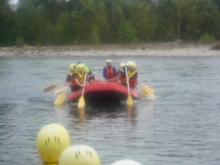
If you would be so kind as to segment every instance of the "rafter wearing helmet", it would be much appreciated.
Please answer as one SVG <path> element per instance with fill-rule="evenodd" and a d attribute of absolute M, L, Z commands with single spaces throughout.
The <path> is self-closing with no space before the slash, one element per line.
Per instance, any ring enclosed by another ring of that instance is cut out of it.
<path fill-rule="evenodd" d="M 109 58 L 107 61 L 106 59 L 106 65 L 103 69 L 103 75 L 104 79 L 105 79 L 110 82 L 115 82 L 117 80 L 116 76 L 117 76 L 115 67 L 112 66 L 112 62 Z"/>
<path fill-rule="evenodd" d="M 129 61 L 127 62 L 128 74 L 130 88 L 134 88 L 135 87 L 137 83 L 138 75 L 136 64 L 137 63 Z"/>

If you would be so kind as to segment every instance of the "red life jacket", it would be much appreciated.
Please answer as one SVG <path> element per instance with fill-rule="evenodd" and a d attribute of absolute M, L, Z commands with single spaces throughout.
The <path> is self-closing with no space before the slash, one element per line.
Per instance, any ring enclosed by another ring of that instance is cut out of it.
<path fill-rule="evenodd" d="M 113 67 L 110 68 L 106 67 L 106 75 L 108 79 L 113 79 L 111 78 L 115 77 Z"/>
<path fill-rule="evenodd" d="M 129 82 L 130 87 L 131 86 L 135 86 L 137 83 L 137 78 L 133 78 L 135 79 L 130 79 Z"/>

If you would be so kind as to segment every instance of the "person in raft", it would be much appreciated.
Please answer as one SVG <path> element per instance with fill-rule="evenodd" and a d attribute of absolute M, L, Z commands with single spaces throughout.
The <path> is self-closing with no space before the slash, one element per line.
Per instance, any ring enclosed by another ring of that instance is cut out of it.
<path fill-rule="evenodd" d="M 138 74 L 135 62 L 129 62 L 131 61 L 127 62 L 127 70 L 128 68 L 127 72 L 129 81 L 129 84 L 130 88 L 134 89 L 135 85 L 136 87 L 138 76 Z"/>
<path fill-rule="evenodd" d="M 107 61 L 106 59 L 106 65 L 103 69 L 103 75 L 104 79 L 105 79 L 110 82 L 115 82 L 117 80 L 116 76 L 117 76 L 115 67 L 112 66 L 112 62 L 109 58 Z"/>
<path fill-rule="evenodd" d="M 85 65 L 83 64 L 77 64 L 79 65 L 75 65 L 74 69 L 74 73 L 72 74 L 71 81 L 71 91 L 74 92 L 84 87 L 84 71 Z"/>
<path fill-rule="evenodd" d="M 69 67 L 70 72 L 68 73 L 66 78 L 66 82 L 64 82 L 65 85 L 70 86 L 71 86 L 71 80 L 72 76 L 74 73 L 75 65 L 77 64 L 72 63 L 74 64 L 70 64 Z"/>
<path fill-rule="evenodd" d="M 85 64 L 84 72 L 87 73 L 87 81 L 90 83 L 88 84 L 92 84 L 95 80 L 95 77 L 90 68 L 86 65 Z M 76 63 L 78 64 L 76 65 L 80 64 L 84 64 L 80 61 Z"/>
<path fill-rule="evenodd" d="M 126 64 L 125 63 L 121 63 L 117 72 L 117 83 L 119 83 L 123 85 L 126 85 L 126 75 L 125 68 Z"/>

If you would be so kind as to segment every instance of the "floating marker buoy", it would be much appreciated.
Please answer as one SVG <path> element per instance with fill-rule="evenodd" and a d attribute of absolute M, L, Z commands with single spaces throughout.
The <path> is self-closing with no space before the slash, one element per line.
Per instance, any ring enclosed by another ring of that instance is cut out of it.
<path fill-rule="evenodd" d="M 37 146 L 38 152 L 42 160 L 46 163 L 54 163 L 58 162 L 59 157 L 63 150 L 71 145 L 69 134 L 66 129 L 62 126 L 58 124 L 51 124 L 44 126 L 39 132 L 37 138 Z"/>
<path fill-rule="evenodd" d="M 96 151 L 92 148 L 88 146 L 84 145 L 79 145 L 75 146 L 72 146 L 65 149 L 60 156 L 58 165 L 101 165 L 99 156 L 98 155 Z"/>
<path fill-rule="evenodd" d="M 110 165 L 141 165 L 141 164 L 135 161 L 131 160 L 119 160 L 121 161 L 117 161 Z"/>

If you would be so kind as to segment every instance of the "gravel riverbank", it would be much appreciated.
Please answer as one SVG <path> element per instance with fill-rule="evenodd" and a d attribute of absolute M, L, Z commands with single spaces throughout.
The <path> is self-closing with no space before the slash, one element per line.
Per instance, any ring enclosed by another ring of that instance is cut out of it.
<path fill-rule="evenodd" d="M 143 44 L 121 45 L 100 45 L 96 46 L 92 45 L 70 46 L 56 46 L 40 47 L 36 47 L 26 46 L 22 48 L 14 47 L 0 47 L 0 57 L 57 57 L 92 56 L 102 56 L 106 57 L 111 56 L 138 56 L 167 57 L 172 56 L 176 57 L 180 56 L 187 57 L 187 56 L 191 57 L 195 57 L 202 56 L 200 57 L 213 56 L 220 56 L 220 51 L 216 50 L 210 50 L 214 45 L 196 44 L 189 44 L 174 42 L 176 43 L 169 43 L 147 44 Z"/>

